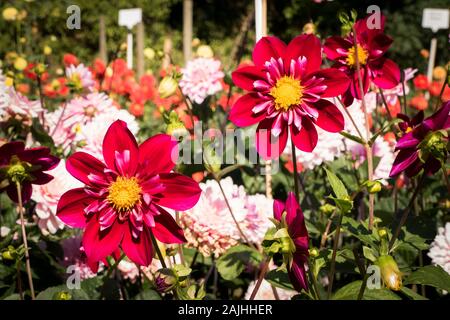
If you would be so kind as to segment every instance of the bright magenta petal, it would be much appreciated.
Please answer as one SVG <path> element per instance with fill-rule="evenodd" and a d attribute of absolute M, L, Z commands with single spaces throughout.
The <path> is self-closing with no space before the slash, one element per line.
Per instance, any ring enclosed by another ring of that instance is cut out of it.
<path fill-rule="evenodd" d="M 314 104 L 318 111 L 319 115 L 315 123 L 318 126 L 324 130 L 333 133 L 342 131 L 344 128 L 344 118 L 341 112 L 334 104 L 327 100 L 320 100 Z"/>
<path fill-rule="evenodd" d="M 400 70 L 397 64 L 393 62 L 393 61 L 389 59 L 385 59 L 379 69 L 375 71 L 375 75 L 373 81 L 376 85 L 382 89 L 390 89 L 394 87 L 399 84 L 400 80 Z"/>
<path fill-rule="evenodd" d="M 271 36 L 267 36 L 260 39 L 256 44 L 254 48 L 252 56 L 253 58 L 253 62 L 258 66 L 264 66 L 264 63 L 272 58 L 278 59 L 279 57 L 283 57 L 284 52 L 286 48 L 286 44 L 282 41 L 276 37 Z"/>
<path fill-rule="evenodd" d="M 117 171 L 120 175 L 132 176 L 135 174 L 138 166 L 139 153 L 138 146 L 134 137 L 127 127 L 127 124 L 121 120 L 117 120 L 109 127 L 103 141 L 103 154 L 105 162 L 110 169 Z"/>
<path fill-rule="evenodd" d="M 158 205 L 172 209 L 183 211 L 192 208 L 198 201 L 201 194 L 201 190 L 197 182 L 189 177 L 176 173 L 165 173 L 160 175 L 160 183 L 165 187 L 164 191 L 154 196 L 155 201 Z"/>
<path fill-rule="evenodd" d="M 339 36 L 333 36 L 331 37 L 326 39 L 324 46 L 324 52 L 328 59 L 332 60 L 336 60 L 344 58 L 346 58 L 348 49 L 351 48 L 352 44 L 350 42 Z"/>
<path fill-rule="evenodd" d="M 273 207 L 274 218 L 279 221 L 281 220 L 282 214 L 283 213 L 285 209 L 285 203 L 279 200 L 274 200 Z"/>
<path fill-rule="evenodd" d="M 317 144 L 318 136 L 317 131 L 313 123 L 307 118 L 303 116 L 302 121 L 302 127 L 300 131 L 294 126 L 291 127 L 291 132 L 293 141 L 295 146 L 302 151 L 307 152 L 312 152 Z"/>
<path fill-rule="evenodd" d="M 417 152 L 413 149 L 404 149 L 399 152 L 396 157 L 393 164 L 391 171 L 389 175 L 390 177 L 394 177 L 396 176 L 402 172 L 408 169 L 418 158 Z"/>
<path fill-rule="evenodd" d="M 289 268 L 289 277 L 294 288 L 299 292 L 303 289 L 307 291 L 308 287 L 305 268 L 305 264 L 307 259 L 303 254 L 294 254 L 293 262 L 291 268 Z"/>
<path fill-rule="evenodd" d="M 121 246 L 123 250 L 129 259 L 138 264 L 143 266 L 147 266 L 151 263 L 153 255 L 153 249 L 150 235 L 147 227 L 144 227 L 142 232 L 140 234 L 138 239 L 134 239 L 130 230 L 126 230 L 124 234 L 123 240 Z"/>
<path fill-rule="evenodd" d="M 259 154 L 266 160 L 271 159 L 278 158 L 285 148 L 287 143 L 288 136 L 287 125 L 281 125 L 281 132 L 278 137 L 272 136 L 272 131 L 273 119 L 266 119 L 261 121 L 256 131 L 256 148 Z"/>
<path fill-rule="evenodd" d="M 162 208 L 158 208 L 161 214 L 154 216 L 155 226 L 152 230 L 154 235 L 160 242 L 168 244 L 174 244 L 174 243 L 178 244 L 186 242 L 186 240 L 184 236 L 183 231 L 170 214 Z"/>
<path fill-rule="evenodd" d="M 304 34 L 294 38 L 288 45 L 284 57 L 285 71 L 289 70 L 291 60 L 297 61 L 299 57 L 305 56 L 307 60 L 306 67 L 306 74 L 319 70 L 322 62 L 322 58 L 321 45 L 320 40 L 314 35 L 308 35 Z"/>
<path fill-rule="evenodd" d="M 69 173 L 76 178 L 87 185 L 91 185 L 92 183 L 88 178 L 89 174 L 93 174 L 100 177 L 104 176 L 105 165 L 101 162 L 92 156 L 86 153 L 82 152 L 76 152 L 66 160 L 66 168 Z"/>
<path fill-rule="evenodd" d="M 76 228 L 84 228 L 86 224 L 86 218 L 84 210 L 92 201 L 95 201 L 95 199 L 88 195 L 84 190 L 84 188 L 77 188 L 68 191 L 62 195 L 58 203 L 57 210 L 57 217 L 68 226 Z"/>
<path fill-rule="evenodd" d="M 326 68 L 328 69 L 323 69 L 315 72 L 309 75 L 308 74 L 308 78 L 314 76 L 318 78 L 322 78 L 324 79 L 321 85 L 326 85 L 327 87 L 321 95 L 322 98 L 335 97 L 344 93 L 348 89 L 350 82 L 350 80 L 345 73 L 341 71 L 334 68 Z"/>
<path fill-rule="evenodd" d="M 256 80 L 265 80 L 266 78 L 265 74 L 260 67 L 252 66 L 244 66 L 232 72 L 232 79 L 235 85 L 238 87 L 248 91 L 252 91 L 254 89 L 254 85 L 253 85 Z"/>
<path fill-rule="evenodd" d="M 178 156 L 178 151 L 177 142 L 174 137 L 164 134 L 158 134 L 148 139 L 139 146 L 139 158 L 140 170 L 148 174 L 169 173 L 174 167 Z"/>
<path fill-rule="evenodd" d="M 259 122 L 265 118 L 265 112 L 260 112 L 256 114 L 251 110 L 257 105 L 264 102 L 257 94 L 253 93 L 249 93 L 239 98 L 234 104 L 230 112 L 229 119 L 237 126 L 242 127 L 249 126 L 255 124 Z"/>
<path fill-rule="evenodd" d="M 94 216 L 89 221 L 86 226 L 82 241 L 85 252 L 88 258 L 93 261 L 100 261 L 113 253 L 118 247 L 123 238 L 125 229 L 128 224 L 121 223 L 117 221 L 109 228 L 100 232 L 100 225 L 96 217 Z"/>

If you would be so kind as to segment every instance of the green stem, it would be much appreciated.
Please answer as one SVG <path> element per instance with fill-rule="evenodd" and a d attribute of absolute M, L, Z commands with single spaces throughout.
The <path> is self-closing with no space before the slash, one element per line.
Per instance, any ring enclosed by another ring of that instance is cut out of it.
<path fill-rule="evenodd" d="M 113 265 L 108 268 L 108 271 L 106 275 L 105 279 L 109 279 L 112 273 L 118 266 L 120 262 L 124 259 L 125 255 L 125 253 L 122 253 L 120 257 L 115 261 Z"/>
<path fill-rule="evenodd" d="M 16 184 L 18 196 L 18 205 L 21 224 L 21 229 L 24 246 L 25 250 L 26 268 L 31 295 L 33 301 L 35 299 L 35 295 L 33 281 L 32 277 L 30 260 L 29 251 L 27 240 L 27 236 L 26 232 L 24 215 L 23 208 L 23 202 L 21 192 L 21 186 L 19 182 L 16 183 Z"/>
<path fill-rule="evenodd" d="M 265 275 L 268 269 L 271 259 L 272 258 L 266 258 L 266 259 L 261 270 L 256 284 L 253 290 L 249 299 L 250 300 L 254 300 L 255 297 L 261 285 Z"/>
<path fill-rule="evenodd" d="M 164 257 L 163 256 L 161 252 L 157 242 L 153 234 L 153 233 L 149 227 L 149 230 L 152 242 L 158 257 L 158 258 L 160 261 L 163 268 L 167 268 Z"/>
<path fill-rule="evenodd" d="M 341 214 L 340 212 L 338 222 L 334 236 L 334 242 L 332 256 L 330 267 L 329 279 L 328 294 L 328 299 L 332 298 L 331 297 L 332 290 L 335 273 L 335 265 L 337 250 L 340 234 L 340 230 L 343 217 L 343 216 L 342 212 Z"/>

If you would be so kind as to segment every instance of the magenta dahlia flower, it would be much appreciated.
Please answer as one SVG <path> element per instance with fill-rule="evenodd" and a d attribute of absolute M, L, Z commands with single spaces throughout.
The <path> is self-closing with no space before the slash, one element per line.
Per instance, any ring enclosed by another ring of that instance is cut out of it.
<path fill-rule="evenodd" d="M 41 147 L 26 149 L 24 143 L 20 141 L 5 143 L 0 148 L 0 192 L 6 191 L 11 200 L 18 203 L 17 182 L 21 187 L 21 194 L 22 202 L 24 203 L 30 200 L 32 193 L 32 184 L 39 185 L 43 185 L 51 181 L 54 177 L 44 172 L 51 170 L 57 166 L 60 160 L 56 157 L 50 154 L 50 149 L 46 147 Z"/>
<path fill-rule="evenodd" d="M 177 143 L 170 135 L 158 134 L 148 139 L 138 147 L 134 137 L 123 121 L 117 120 L 109 127 L 103 142 L 103 156 L 105 163 L 84 152 L 77 152 L 68 158 L 66 169 L 86 186 L 70 190 L 63 195 L 58 203 L 57 216 L 68 226 L 84 229 L 82 244 L 90 266 L 94 269 L 96 264 L 110 255 L 116 256 L 119 248 L 135 263 L 146 266 L 151 263 L 153 253 L 151 233 L 162 243 L 181 243 L 186 241 L 183 232 L 172 217 L 163 207 L 183 211 L 195 206 L 200 196 L 201 190 L 195 181 L 180 174 L 171 172 L 175 165 L 174 157 L 177 153 Z"/>
<path fill-rule="evenodd" d="M 235 101 L 230 114 L 230 119 L 235 125 L 243 127 L 259 123 L 256 134 L 256 143 L 258 152 L 265 158 L 276 158 L 284 151 L 287 141 L 289 128 L 295 146 L 303 151 L 310 152 L 316 147 L 318 137 L 315 125 L 329 132 L 340 132 L 344 127 L 344 118 L 336 106 L 328 100 L 323 99 L 337 96 L 346 91 L 349 84 L 349 79 L 344 73 L 336 69 L 320 69 L 322 61 L 321 52 L 321 45 L 319 39 L 313 35 L 301 35 L 293 39 L 288 45 L 275 37 L 264 37 L 257 42 L 253 51 L 253 58 L 254 66 L 243 66 L 232 73 L 233 82 L 239 87 L 250 92 Z M 279 138 L 277 146 L 273 138 Z"/>
<path fill-rule="evenodd" d="M 384 34 L 384 29 L 385 17 L 381 16 L 381 23 L 380 28 L 369 29 L 368 25 L 369 16 L 364 19 L 359 20 L 355 23 L 354 27 L 356 34 L 356 42 L 355 44 L 353 32 L 350 32 L 346 37 L 332 36 L 325 41 L 324 48 L 324 52 L 328 59 L 332 60 L 336 63 L 332 67 L 343 71 L 349 76 L 351 83 L 348 89 L 343 96 L 344 103 L 348 106 L 352 104 L 354 98 L 361 100 L 362 95 L 360 93 L 357 70 L 356 61 L 357 58 L 361 66 L 360 73 L 363 84 L 364 94 L 367 92 L 370 84 L 372 82 L 381 89 L 390 89 L 395 87 L 400 81 L 400 69 L 393 61 L 384 57 L 384 55 L 393 42 L 392 38 Z"/>
<path fill-rule="evenodd" d="M 423 113 L 421 112 L 411 120 L 403 115 L 399 116 L 405 121 L 400 124 L 400 129 L 406 133 L 397 141 L 395 149 L 399 151 L 394 161 L 390 174 L 392 178 L 403 172 L 409 177 L 416 176 L 423 168 L 425 174 L 432 174 L 438 171 L 441 166 L 441 161 L 446 161 L 442 158 L 447 156 L 447 149 L 448 137 L 440 131 L 450 129 L 450 100 L 431 116 L 422 121 L 423 117 Z"/>
<path fill-rule="evenodd" d="M 291 282 L 296 290 L 300 292 L 303 289 L 307 291 L 308 287 L 305 265 L 307 262 L 309 254 L 308 248 L 309 244 L 309 237 L 306 227 L 303 213 L 293 193 L 289 192 L 286 202 L 286 204 L 279 200 L 275 200 L 273 206 L 274 218 L 282 223 L 286 223 L 289 235 L 295 246 L 295 251 L 293 252 L 292 263 L 288 264 L 288 272 Z"/>

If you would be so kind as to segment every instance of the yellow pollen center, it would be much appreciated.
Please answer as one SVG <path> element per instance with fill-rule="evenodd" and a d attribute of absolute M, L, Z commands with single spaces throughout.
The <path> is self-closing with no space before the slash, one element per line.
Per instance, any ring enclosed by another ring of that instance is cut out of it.
<path fill-rule="evenodd" d="M 346 58 L 347 65 L 352 66 L 350 67 L 356 66 L 356 56 L 355 51 L 356 51 L 358 60 L 360 64 L 361 65 L 365 65 L 367 62 L 368 54 L 367 50 L 366 50 L 358 44 L 357 43 L 356 49 L 357 47 L 357 51 L 355 48 L 355 46 L 351 47 L 348 52 L 347 59 Z"/>
<path fill-rule="evenodd" d="M 408 133 L 412 131 L 412 129 L 409 125 L 406 130 L 406 133 Z"/>
<path fill-rule="evenodd" d="M 112 205 L 115 209 L 121 212 L 125 212 L 129 211 L 140 201 L 141 195 L 141 188 L 139 185 L 138 180 L 134 177 L 130 178 L 122 177 L 118 177 L 115 182 L 110 185 L 108 189 L 109 193 L 107 199 Z"/>
<path fill-rule="evenodd" d="M 291 106 L 297 105 L 301 104 L 303 93 L 303 88 L 300 84 L 299 80 L 292 78 L 294 77 L 283 76 L 277 80 L 276 85 L 270 89 L 270 95 L 274 98 L 275 106 L 276 110 L 288 111 Z"/>

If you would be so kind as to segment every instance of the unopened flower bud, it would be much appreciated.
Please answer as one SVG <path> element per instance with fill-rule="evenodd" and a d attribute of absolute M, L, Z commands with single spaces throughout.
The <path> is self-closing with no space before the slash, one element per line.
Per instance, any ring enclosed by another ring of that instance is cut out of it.
<path fill-rule="evenodd" d="M 323 213 L 327 215 L 329 215 L 331 214 L 335 211 L 336 207 L 332 205 L 327 203 L 328 204 L 325 204 L 321 206 L 320 206 L 319 210 Z"/>
<path fill-rule="evenodd" d="M 367 184 L 367 189 L 370 194 L 374 194 L 380 192 L 382 188 L 382 185 L 380 181 L 376 180 L 374 181 L 368 181 Z"/>
<path fill-rule="evenodd" d="M 15 260 L 17 256 L 17 252 L 15 248 L 12 246 L 8 246 L 8 248 L 2 252 L 2 259 L 5 260 L 11 260 L 9 261 Z"/>
<path fill-rule="evenodd" d="M 220 171 L 221 167 L 221 160 L 216 153 L 214 149 L 209 145 L 204 147 L 203 155 L 204 165 L 206 169 L 210 172 L 214 173 L 218 173 Z"/>
<path fill-rule="evenodd" d="M 318 252 L 317 248 L 313 248 L 309 249 L 309 255 L 314 258 L 315 256 L 316 258 L 319 254 L 319 250 Z"/>
<path fill-rule="evenodd" d="M 170 269 L 168 268 L 162 268 L 157 271 L 154 276 L 154 280 L 157 291 L 161 293 L 165 293 L 173 289 L 176 285 L 178 281 L 176 274 Z"/>
<path fill-rule="evenodd" d="M 205 58 L 213 58 L 214 54 L 214 53 L 211 47 L 207 45 L 200 45 L 197 50 L 197 52 L 196 50 L 197 56 Z"/>
<path fill-rule="evenodd" d="M 402 286 L 402 278 L 401 273 L 396 262 L 395 261 L 392 256 L 388 255 L 384 255 L 379 257 L 376 263 L 380 268 L 381 274 L 382 279 L 386 286 L 388 288 L 395 291 L 399 291 Z"/>
<path fill-rule="evenodd" d="M 27 66 L 27 62 L 24 58 L 20 57 L 17 57 L 14 62 L 14 68 L 19 71 L 20 71 L 24 70 Z"/>
<path fill-rule="evenodd" d="M 161 81 L 158 87 L 158 92 L 161 98 L 167 98 L 173 95 L 176 91 L 178 87 L 178 83 L 177 82 L 173 77 L 167 76 L 161 80 Z"/>
<path fill-rule="evenodd" d="M 378 234 L 380 238 L 383 238 L 387 236 L 387 234 L 388 234 L 386 229 L 384 228 L 380 228 L 382 229 L 378 229 Z"/>
<path fill-rule="evenodd" d="M 421 161 L 425 162 L 428 158 L 429 155 L 431 155 L 435 158 L 440 160 L 441 162 L 445 162 L 447 155 L 447 138 L 442 131 L 437 131 L 431 133 L 427 135 L 423 141 L 419 144 L 420 152 L 419 154 Z"/>
<path fill-rule="evenodd" d="M 54 297 L 54 300 L 71 300 L 72 298 L 71 294 L 68 292 L 63 291 L 61 292 L 57 292 Z"/>

